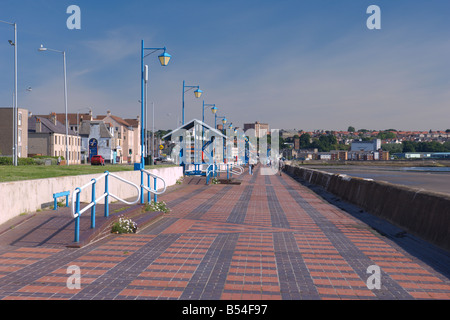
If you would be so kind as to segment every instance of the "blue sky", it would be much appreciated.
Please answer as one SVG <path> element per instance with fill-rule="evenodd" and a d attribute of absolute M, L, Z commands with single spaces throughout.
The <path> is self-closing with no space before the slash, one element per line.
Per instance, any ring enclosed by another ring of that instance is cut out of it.
<path fill-rule="evenodd" d="M 448 113 L 450 106 L 450 29 L 447 19 L 450 9 L 449 0 L 289 0 L 273 1 L 259 0 L 160 1 L 136 0 L 120 1 L 2 0 L 0 4 L 0 20 L 16 22 L 18 26 L 19 58 L 19 106 L 27 108 L 35 114 L 64 112 L 62 57 L 54 52 L 39 53 L 37 49 L 42 42 L 46 47 L 67 51 L 69 112 L 86 112 L 90 106 L 95 115 L 106 114 L 107 110 L 124 118 L 134 118 L 140 114 L 140 43 L 143 38 L 147 47 L 165 47 L 173 57 L 168 67 L 160 67 L 155 53 L 144 60 L 150 67 L 149 101 L 155 102 L 155 125 L 157 129 L 174 128 L 181 119 L 182 83 L 200 86 L 204 93 L 202 99 L 195 99 L 192 90 L 186 93 L 185 121 L 202 116 L 202 101 L 219 106 L 218 115 L 225 116 L 236 126 L 255 121 L 269 123 L 270 128 L 344 130 L 351 125 L 359 129 L 437 130 L 450 128 Z M 13 37 L 12 27 L 0 23 L 0 106 L 8 106 L 12 103 L 13 80 L 13 50 L 7 41 Z M 66 8 L 73 3 L 81 8 L 81 30 L 68 30 Z M 368 30 L 366 8 L 373 3 L 381 8 L 381 30 Z M 212 114 L 206 110 L 206 122 L 213 124 Z"/>

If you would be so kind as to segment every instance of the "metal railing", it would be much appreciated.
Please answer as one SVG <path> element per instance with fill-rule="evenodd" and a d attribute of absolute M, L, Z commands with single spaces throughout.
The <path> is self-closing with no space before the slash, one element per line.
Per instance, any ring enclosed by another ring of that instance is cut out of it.
<path fill-rule="evenodd" d="M 72 214 L 75 220 L 75 233 L 74 242 L 79 242 L 80 216 L 85 212 L 91 208 L 91 228 L 95 228 L 96 204 L 105 198 L 104 212 L 104 216 L 107 217 L 109 216 L 109 197 L 111 197 L 126 204 L 132 205 L 138 203 L 141 193 L 139 186 L 116 175 L 107 171 L 99 177 L 93 179 L 88 183 L 81 187 L 75 189 L 72 196 Z M 138 195 L 136 200 L 130 202 L 123 199 L 113 194 L 109 190 L 109 176 L 117 179 L 136 188 Z M 91 192 L 92 194 L 92 199 L 90 203 L 81 209 L 80 206 L 80 192 L 90 186 L 92 186 Z M 105 192 L 97 198 L 96 195 L 96 183 L 102 179 L 105 179 Z"/>
<path fill-rule="evenodd" d="M 154 195 L 154 202 L 157 202 L 157 195 L 163 194 L 166 190 L 166 184 L 165 180 L 161 177 L 148 171 L 144 169 L 141 169 L 141 203 L 143 203 L 144 194 L 144 190 L 148 190 L 147 197 L 147 201 L 150 202 L 151 200 L 151 193 L 155 194 Z M 161 180 L 163 182 L 164 186 L 162 189 L 162 191 L 158 191 L 157 184 L 157 180 Z M 147 186 L 144 185 L 144 183 L 143 174 L 147 174 Z M 151 189 L 151 178 L 153 178 L 153 183 L 154 189 Z"/>
<path fill-rule="evenodd" d="M 244 173 L 244 169 L 241 165 L 227 164 L 222 163 L 220 164 L 211 164 L 207 167 L 206 172 L 206 183 L 209 184 L 209 181 L 210 177 L 215 177 L 220 176 L 220 173 L 227 173 L 227 179 L 231 178 L 233 174 L 236 175 L 240 175 Z M 225 169 L 223 169 L 223 166 L 225 166 Z"/>
<path fill-rule="evenodd" d="M 157 195 L 164 193 L 166 190 L 166 181 L 161 177 L 148 171 L 141 169 L 141 185 L 139 186 L 114 174 L 107 171 L 98 177 L 93 179 L 82 187 L 76 188 L 72 195 L 72 214 L 75 221 L 75 231 L 74 242 L 79 242 L 80 218 L 81 215 L 88 210 L 91 209 L 91 228 L 95 228 L 96 205 L 104 199 L 104 216 L 109 217 L 109 196 L 119 201 L 129 205 L 135 205 L 141 198 L 141 203 L 144 203 L 144 190 L 148 190 L 148 202 L 150 202 L 150 194 L 154 193 L 154 201 L 157 202 Z M 114 178 L 127 184 L 133 187 L 137 190 L 137 196 L 135 200 L 131 201 L 124 200 L 109 191 L 110 184 L 109 177 Z M 91 202 L 82 209 L 80 205 L 80 195 L 83 190 L 89 187 L 91 185 Z M 98 197 L 96 195 L 96 183 L 104 178 L 105 192 Z M 161 191 L 158 191 L 157 184 L 157 180 L 161 180 L 164 186 Z M 144 174 L 147 174 L 147 186 L 144 185 Z M 151 179 L 153 179 L 153 183 L 154 189 L 151 188 Z"/>
<path fill-rule="evenodd" d="M 216 169 L 217 165 L 215 164 L 211 164 L 207 167 L 206 172 L 206 183 L 208 186 L 210 177 L 214 177 L 216 174 Z"/>

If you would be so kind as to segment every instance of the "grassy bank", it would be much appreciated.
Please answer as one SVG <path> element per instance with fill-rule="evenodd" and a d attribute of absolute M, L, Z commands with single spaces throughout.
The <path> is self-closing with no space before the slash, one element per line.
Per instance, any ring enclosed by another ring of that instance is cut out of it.
<path fill-rule="evenodd" d="M 112 172 L 125 171 L 134 171 L 134 165 L 109 165 L 101 166 L 81 165 L 59 166 L 47 166 L 25 165 L 23 166 L 0 166 L 0 182 L 7 182 L 25 180 L 41 179 L 66 176 L 71 176 L 102 173 L 106 171 Z M 157 165 L 155 166 L 146 166 L 146 169 L 160 168 L 172 166 L 174 165 Z"/>

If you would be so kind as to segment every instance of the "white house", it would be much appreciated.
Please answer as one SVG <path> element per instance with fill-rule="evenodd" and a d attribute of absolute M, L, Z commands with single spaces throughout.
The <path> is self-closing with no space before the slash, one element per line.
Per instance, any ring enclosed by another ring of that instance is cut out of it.
<path fill-rule="evenodd" d="M 100 120 L 94 120 L 92 121 L 83 121 L 81 124 L 79 134 L 82 139 L 81 151 L 82 155 L 83 162 L 89 161 L 95 155 L 101 155 L 105 160 L 105 162 L 112 163 L 116 163 L 116 157 L 117 153 L 116 146 L 114 146 L 114 137 L 108 129 L 104 122 Z"/>

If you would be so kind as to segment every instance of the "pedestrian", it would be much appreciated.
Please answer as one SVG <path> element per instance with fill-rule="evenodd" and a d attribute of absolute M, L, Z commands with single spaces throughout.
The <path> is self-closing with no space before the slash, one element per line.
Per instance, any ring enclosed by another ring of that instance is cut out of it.
<path fill-rule="evenodd" d="M 61 157 L 59 156 L 57 160 L 57 165 L 60 165 L 61 161 Z"/>
<path fill-rule="evenodd" d="M 282 160 L 280 158 L 279 163 L 279 172 L 280 176 L 282 175 L 282 171 L 284 167 L 284 164 Z"/>
<path fill-rule="evenodd" d="M 255 164 L 251 164 L 251 175 L 253 175 L 254 165 Z"/>

